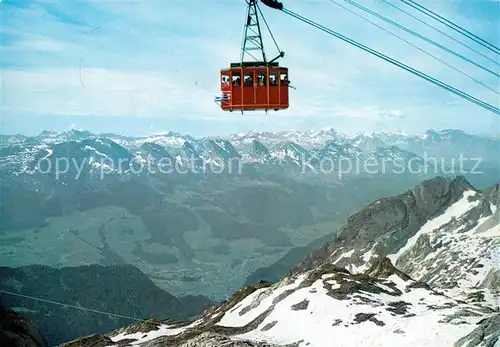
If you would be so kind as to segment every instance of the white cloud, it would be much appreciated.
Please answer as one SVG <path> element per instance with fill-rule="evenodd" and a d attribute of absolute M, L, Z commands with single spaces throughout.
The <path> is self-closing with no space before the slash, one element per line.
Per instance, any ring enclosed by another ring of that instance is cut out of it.
<path fill-rule="evenodd" d="M 78 49 L 82 49 L 82 47 L 74 44 L 59 41 L 50 39 L 34 38 L 34 39 L 23 41 L 16 44 L 8 48 L 9 51 L 19 51 L 28 50 L 50 52 L 61 52 Z"/>
<path fill-rule="evenodd" d="M 346 107 L 341 108 L 336 114 L 338 116 L 351 118 L 355 119 L 378 120 L 383 118 L 383 114 L 386 114 L 386 112 L 380 110 L 378 106 L 374 105 L 369 106 L 353 107 L 350 108 Z"/>
<path fill-rule="evenodd" d="M 4 71 L 4 105 L 7 110 L 15 111 L 27 115 L 42 115 L 46 114 L 61 115 L 89 115 L 145 117 L 158 115 L 167 116 L 173 112 L 177 113 L 187 104 L 192 111 L 198 111 L 213 104 L 206 91 L 197 91 L 185 84 L 179 84 L 166 74 L 160 74 L 156 71 L 125 71 L 94 68 L 51 69 L 32 71 L 24 71 L 8 70 Z"/>

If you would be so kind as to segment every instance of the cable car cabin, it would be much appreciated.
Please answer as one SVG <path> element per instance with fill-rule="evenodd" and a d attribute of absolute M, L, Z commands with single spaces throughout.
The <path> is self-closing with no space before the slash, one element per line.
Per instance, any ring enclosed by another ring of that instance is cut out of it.
<path fill-rule="evenodd" d="M 288 69 L 284 67 L 279 67 L 279 63 L 272 63 L 267 65 L 257 63 L 233 63 L 230 68 L 221 70 L 221 91 L 223 96 L 220 104 L 222 109 L 226 111 L 241 110 L 241 111 L 262 110 L 281 110 L 289 108 L 289 90 Z"/>

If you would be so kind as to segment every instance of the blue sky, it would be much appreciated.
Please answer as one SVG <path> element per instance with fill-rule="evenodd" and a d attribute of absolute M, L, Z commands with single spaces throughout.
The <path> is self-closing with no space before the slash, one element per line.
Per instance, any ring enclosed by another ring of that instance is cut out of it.
<path fill-rule="evenodd" d="M 219 89 L 219 70 L 238 60 L 246 10 L 244 0 L 188 1 L 173 0 L 137 1 L 39 1 L 5 0 L 0 3 L 3 75 L 1 132 L 35 134 L 46 128 L 60 131 L 72 128 L 137 135 L 173 130 L 197 136 L 254 130 L 316 129 L 330 127 L 349 133 L 381 130 L 419 132 L 427 129 L 458 128 L 471 132 L 499 133 L 500 117 L 449 93 L 444 90 L 284 14 L 260 5 L 285 57 L 280 63 L 290 68 L 290 79 L 297 90 L 290 90 L 291 108 L 277 113 L 224 113 L 212 102 Z M 367 45 L 498 107 L 500 102 L 498 95 L 328 0 L 283 2 L 287 8 Z M 427 1 L 420 3 L 499 46 L 499 1 Z M 421 33 L 499 73 L 500 67 L 380 1 L 361 0 L 357 2 Z M 499 79 L 484 71 L 372 17 L 367 17 L 495 89 L 499 89 Z M 443 26 L 433 22 L 436 26 L 494 59 L 495 54 L 467 40 Z M 397 0 L 388 1 L 426 20 L 431 20 Z M 276 54 L 272 41 L 266 40 L 267 56 Z M 340 0 L 340 4 L 365 16 L 370 16 Z"/>

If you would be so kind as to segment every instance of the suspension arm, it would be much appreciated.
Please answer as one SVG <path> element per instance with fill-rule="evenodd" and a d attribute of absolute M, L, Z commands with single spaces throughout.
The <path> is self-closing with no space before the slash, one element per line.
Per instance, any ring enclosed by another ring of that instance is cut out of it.
<path fill-rule="evenodd" d="M 277 1 L 278 0 L 261 0 L 261 2 L 269 7 L 273 8 L 274 9 L 283 10 L 283 5 L 282 3 Z"/>
<path fill-rule="evenodd" d="M 270 61 L 269 60 L 268 64 L 274 63 L 273 62 L 280 58 L 284 57 L 285 53 L 286 52 L 281 51 L 279 55 L 274 58 Z"/>

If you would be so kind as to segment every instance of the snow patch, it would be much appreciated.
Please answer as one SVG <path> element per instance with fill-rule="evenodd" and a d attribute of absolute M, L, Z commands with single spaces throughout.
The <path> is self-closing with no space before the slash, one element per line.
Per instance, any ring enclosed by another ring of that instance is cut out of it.
<path fill-rule="evenodd" d="M 227 312 L 217 324 L 217 325 L 229 327 L 241 327 L 247 325 L 272 306 L 273 300 L 286 291 L 295 289 L 300 285 L 305 278 L 306 275 L 301 275 L 290 284 L 284 285 L 272 286 L 268 288 L 264 288 L 250 295 L 243 300 L 237 307 L 243 309 L 238 311 L 234 310 Z M 255 305 L 257 306 L 242 314 L 244 308 Z"/>
<path fill-rule="evenodd" d="M 452 205 L 441 215 L 425 223 L 419 231 L 412 237 L 406 243 L 398 252 L 387 256 L 393 264 L 396 264 L 397 260 L 405 253 L 411 250 L 421 236 L 435 231 L 451 221 L 454 218 L 458 218 L 474 207 L 479 206 L 479 199 L 471 203 L 468 199 L 475 196 L 477 192 L 469 190 L 464 192 L 462 198 L 457 202 Z"/>

